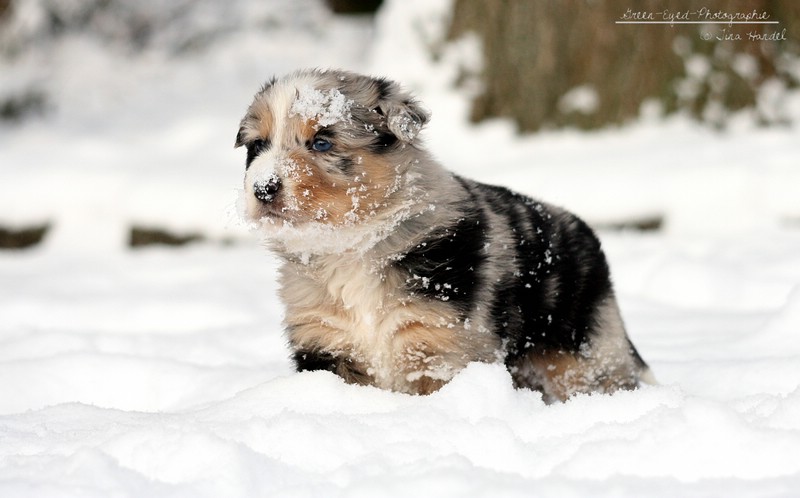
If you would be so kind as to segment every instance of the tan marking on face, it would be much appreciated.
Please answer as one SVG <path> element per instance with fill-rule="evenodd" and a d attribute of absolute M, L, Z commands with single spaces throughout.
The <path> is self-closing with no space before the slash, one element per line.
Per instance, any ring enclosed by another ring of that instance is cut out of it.
<path fill-rule="evenodd" d="M 318 207 L 324 209 L 328 214 L 328 221 L 333 224 L 347 224 L 367 221 L 392 203 L 388 193 L 391 186 L 395 180 L 396 174 L 392 166 L 384 158 L 361 151 L 352 151 L 351 157 L 355 155 L 353 171 L 346 177 L 338 175 L 333 179 L 314 185 L 317 189 L 316 196 L 319 200 Z"/>
<path fill-rule="evenodd" d="M 311 153 L 297 150 L 288 154 L 287 159 L 293 166 L 292 171 L 283 173 L 282 178 L 285 191 L 283 195 L 289 197 L 283 201 L 292 210 L 289 214 L 293 221 L 300 222 L 315 220 L 325 222 L 329 220 L 331 211 L 335 210 L 335 206 L 342 201 L 336 197 L 335 180 L 314 162 Z"/>
<path fill-rule="evenodd" d="M 252 104 L 249 110 L 247 119 L 243 124 L 242 128 L 244 141 L 248 142 L 260 139 L 272 139 L 275 123 L 274 116 L 270 107 L 265 99 L 257 99 Z"/>
<path fill-rule="evenodd" d="M 301 139 L 301 143 L 305 143 L 311 140 L 316 134 L 319 130 L 319 126 L 316 118 L 305 120 L 300 120 L 298 134 Z"/>
<path fill-rule="evenodd" d="M 257 122 L 257 129 L 260 136 L 266 138 L 271 138 L 273 134 L 274 117 L 270 108 L 267 104 L 262 102 L 258 107 L 257 112 L 258 121 Z"/>

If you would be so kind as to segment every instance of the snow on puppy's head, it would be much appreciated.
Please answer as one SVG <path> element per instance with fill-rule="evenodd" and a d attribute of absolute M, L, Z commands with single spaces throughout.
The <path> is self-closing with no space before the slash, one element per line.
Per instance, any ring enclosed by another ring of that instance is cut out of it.
<path fill-rule="evenodd" d="M 331 88 L 325 93 L 310 86 L 304 86 L 298 90 L 295 100 L 290 109 L 290 116 L 298 115 L 308 121 L 313 120 L 318 127 L 325 127 L 351 119 L 350 108 L 354 101 L 348 99 L 336 88 Z"/>
<path fill-rule="evenodd" d="M 273 239 L 296 240 L 313 233 L 323 239 L 342 236 L 344 232 L 358 233 L 354 240 L 338 241 L 331 250 L 346 250 L 348 245 L 365 243 L 363 239 L 375 240 L 375 233 L 386 233 L 386 224 L 397 222 L 399 213 L 406 209 L 409 199 L 404 179 L 410 166 L 416 162 L 419 151 L 414 145 L 418 134 L 428 119 L 428 113 L 393 81 L 341 71 L 303 70 L 270 81 L 256 94 L 241 123 L 236 139 L 236 146 L 246 146 L 247 152 L 242 207 L 246 221 L 257 224 Z M 324 251 L 325 241 L 318 238 L 317 243 Z"/>

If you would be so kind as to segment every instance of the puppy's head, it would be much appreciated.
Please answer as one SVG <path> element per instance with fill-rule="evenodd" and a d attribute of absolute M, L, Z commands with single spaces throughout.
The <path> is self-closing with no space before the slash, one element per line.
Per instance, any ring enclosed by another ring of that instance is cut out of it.
<path fill-rule="evenodd" d="M 303 70 L 269 82 L 256 95 L 241 123 L 235 145 L 247 148 L 243 211 L 246 218 L 263 226 L 298 227 L 312 225 L 334 228 L 368 224 L 396 210 L 402 198 L 405 171 L 415 160 L 417 135 L 428 119 L 428 114 L 412 97 L 391 81 L 339 71 Z"/>

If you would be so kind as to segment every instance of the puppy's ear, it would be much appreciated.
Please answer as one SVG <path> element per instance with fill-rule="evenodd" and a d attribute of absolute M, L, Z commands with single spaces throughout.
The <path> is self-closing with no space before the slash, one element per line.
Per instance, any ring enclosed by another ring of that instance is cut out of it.
<path fill-rule="evenodd" d="M 402 90 L 398 84 L 385 79 L 376 79 L 375 83 L 378 94 L 378 102 L 375 110 L 385 117 L 388 129 L 400 140 L 407 143 L 412 142 L 430 118 L 430 114 L 421 104 L 408 93 Z"/>
<path fill-rule="evenodd" d="M 244 143 L 244 127 L 240 127 L 237 133 L 235 142 L 234 147 L 235 148 L 241 147 Z"/>
<path fill-rule="evenodd" d="M 409 143 L 414 140 L 429 119 L 429 113 L 416 101 L 409 99 L 401 102 L 391 101 L 382 104 L 381 107 L 386 118 L 389 130 L 399 139 L 404 142 Z"/>
<path fill-rule="evenodd" d="M 265 94 L 270 90 L 277 81 L 277 77 L 274 76 L 266 82 L 256 94 L 253 101 L 247 111 L 246 115 L 241 119 L 239 128 L 234 145 L 234 149 L 244 145 L 246 136 L 245 126 L 249 120 L 258 120 L 257 116 L 258 116 L 256 104 L 262 97 Z"/>

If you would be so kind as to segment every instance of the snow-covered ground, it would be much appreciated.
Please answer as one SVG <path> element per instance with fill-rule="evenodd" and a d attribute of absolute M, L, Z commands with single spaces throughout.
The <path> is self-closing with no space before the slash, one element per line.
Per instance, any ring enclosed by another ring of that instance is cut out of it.
<path fill-rule="evenodd" d="M 758 129 L 742 116 L 723 134 L 676 117 L 665 121 L 648 116 L 624 128 L 592 133 L 560 131 L 519 138 L 506 122 L 467 126 L 465 96 L 449 88 L 455 60 L 475 64 L 475 44 L 469 39 L 446 49 L 436 64 L 423 55 L 423 45 L 435 46 L 446 1 L 390 0 L 373 26 L 368 20 L 331 18 L 311 0 L 266 3 L 230 2 L 224 17 L 209 0 L 184 23 L 236 24 L 203 50 L 176 58 L 159 46 L 131 56 L 88 35 L 73 34 L 55 44 L 40 43 L 0 69 L 0 90 L 37 85 L 52 94 L 52 113 L 16 126 L 0 126 L 0 226 L 53 225 L 44 243 L 31 250 L 0 252 L 0 496 L 774 496 L 796 496 L 800 485 L 800 150 L 797 127 Z M 460 173 L 514 188 L 566 206 L 598 225 L 661 216 L 665 221 L 663 232 L 602 232 L 629 332 L 662 385 L 609 396 L 582 396 L 547 407 L 536 393 L 513 390 L 503 367 L 475 363 L 432 396 L 418 397 L 347 385 L 328 373 L 293 374 L 281 330 L 281 306 L 275 295 L 275 262 L 237 222 L 232 207 L 243 169 L 244 152 L 232 149 L 238 123 L 252 94 L 268 76 L 304 66 L 336 66 L 392 76 L 417 91 L 434 114 L 425 139 L 438 157 Z M 125 248 L 131 225 L 207 234 L 212 241 L 180 248 Z M 29 0 L 28 29 L 35 25 L 35 0 Z M 796 96 L 784 104 L 800 117 Z"/>

